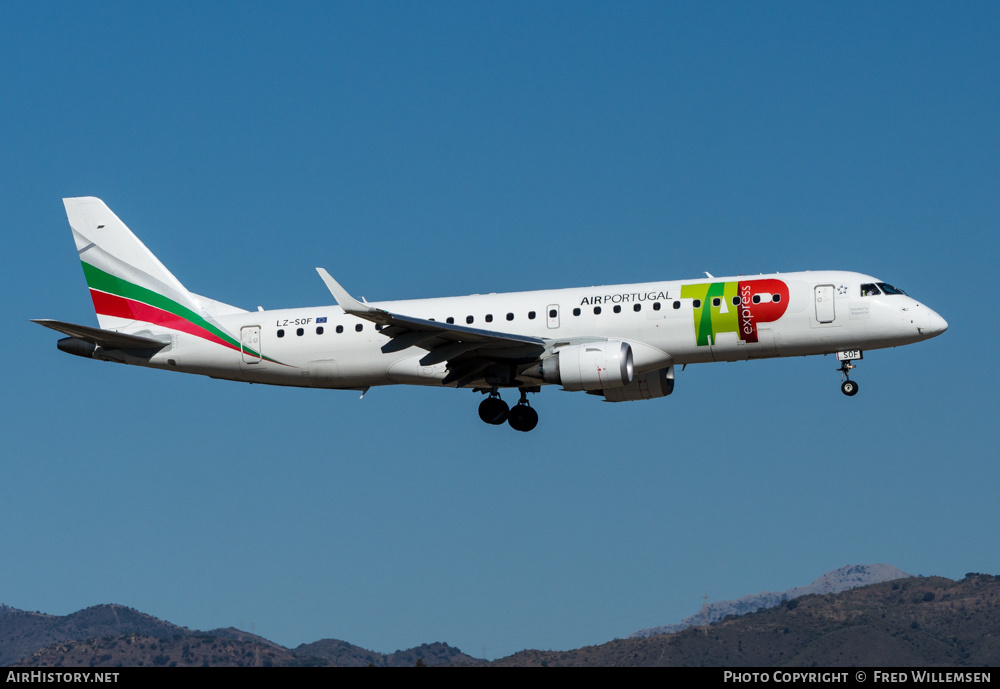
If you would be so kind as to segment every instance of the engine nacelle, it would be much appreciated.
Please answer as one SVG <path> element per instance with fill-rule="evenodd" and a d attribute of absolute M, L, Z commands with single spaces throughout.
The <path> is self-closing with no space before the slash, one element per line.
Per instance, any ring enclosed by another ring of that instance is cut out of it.
<path fill-rule="evenodd" d="M 633 381 L 634 367 L 632 350 L 628 343 L 616 339 L 563 347 L 557 350 L 554 355 L 545 359 L 523 372 L 524 375 L 544 380 L 549 383 L 560 384 L 568 391 L 581 391 L 605 390 L 627 386 Z"/>
<path fill-rule="evenodd" d="M 674 367 L 670 366 L 665 368 L 640 374 L 630 383 L 626 386 L 604 390 L 603 393 L 606 401 L 615 402 L 642 400 L 663 397 L 671 394 L 674 387 Z"/>

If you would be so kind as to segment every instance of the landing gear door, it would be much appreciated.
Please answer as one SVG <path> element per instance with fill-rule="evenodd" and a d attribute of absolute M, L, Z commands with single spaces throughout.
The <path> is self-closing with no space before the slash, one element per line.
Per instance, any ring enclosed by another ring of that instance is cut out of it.
<path fill-rule="evenodd" d="M 835 289 L 833 285 L 817 285 L 814 289 L 815 308 L 816 320 L 820 323 L 832 323 L 835 319 L 835 305 L 834 301 Z"/>
<path fill-rule="evenodd" d="M 244 365 L 252 365 L 261 363 L 260 338 L 260 326 L 246 326 L 241 329 L 241 363 Z"/>
<path fill-rule="evenodd" d="M 547 306 L 547 324 L 548 328 L 553 329 L 559 328 L 560 324 L 560 314 L 559 305 L 552 304 L 552 305 Z"/>

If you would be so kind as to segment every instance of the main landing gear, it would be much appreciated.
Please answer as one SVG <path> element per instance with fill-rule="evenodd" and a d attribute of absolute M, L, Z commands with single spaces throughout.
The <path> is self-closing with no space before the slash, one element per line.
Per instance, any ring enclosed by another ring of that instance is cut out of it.
<path fill-rule="evenodd" d="M 479 406 L 479 416 L 484 422 L 494 425 L 501 425 L 506 421 L 514 430 L 525 432 L 530 431 L 536 427 L 538 422 L 538 414 L 529 404 L 527 400 L 527 392 L 524 388 L 520 390 L 520 400 L 512 410 L 500 397 L 494 386 L 487 398 L 483 400 Z"/>
<path fill-rule="evenodd" d="M 495 391 L 490 393 L 489 397 L 483 400 L 479 406 L 479 417 L 486 423 L 494 425 L 499 425 L 507 421 L 509 414 L 509 406 L 499 396 Z"/>

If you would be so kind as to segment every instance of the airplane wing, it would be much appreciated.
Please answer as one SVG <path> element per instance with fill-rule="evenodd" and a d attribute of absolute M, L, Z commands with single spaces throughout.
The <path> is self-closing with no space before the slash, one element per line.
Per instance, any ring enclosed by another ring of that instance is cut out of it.
<path fill-rule="evenodd" d="M 381 348 L 384 353 L 390 353 L 417 346 L 429 352 L 418 362 L 425 367 L 448 361 L 449 374 L 441 382 L 446 385 L 456 383 L 460 387 L 470 382 L 493 362 L 502 361 L 506 363 L 534 362 L 544 351 L 548 342 L 544 339 L 463 326 L 397 314 L 357 301 L 322 268 L 315 268 L 333 296 L 345 312 L 377 324 L 381 333 L 391 339 Z"/>
<path fill-rule="evenodd" d="M 110 349 L 161 349 L 171 343 L 141 336 L 132 335 L 49 319 L 31 319 L 38 324 L 95 345 Z"/>

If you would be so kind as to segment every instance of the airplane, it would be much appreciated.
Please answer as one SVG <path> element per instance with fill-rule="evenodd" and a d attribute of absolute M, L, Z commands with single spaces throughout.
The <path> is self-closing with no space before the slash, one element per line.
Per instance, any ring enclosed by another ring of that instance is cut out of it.
<path fill-rule="evenodd" d="M 869 275 L 842 271 L 813 271 L 687 280 L 369 303 L 357 300 L 322 268 L 316 269 L 337 304 L 289 309 L 248 311 L 189 292 L 99 198 L 83 197 L 63 200 L 97 316 L 99 328 L 46 319 L 32 321 L 67 335 L 56 344 L 61 351 L 88 358 L 258 384 L 368 391 L 369 387 L 400 384 L 465 388 L 486 395 L 478 407 L 481 420 L 526 432 L 536 427 L 539 415 L 526 398 L 548 384 L 600 396 L 610 403 L 661 398 L 674 392 L 675 367 L 704 362 L 835 354 L 840 361 L 842 393 L 853 397 L 860 388 L 849 374 L 865 351 L 914 343 L 940 335 L 949 326 L 941 316 L 892 285 Z M 520 398 L 512 408 L 499 396 L 502 389 L 518 390 Z"/>

